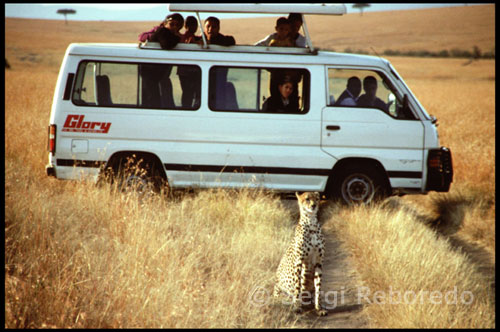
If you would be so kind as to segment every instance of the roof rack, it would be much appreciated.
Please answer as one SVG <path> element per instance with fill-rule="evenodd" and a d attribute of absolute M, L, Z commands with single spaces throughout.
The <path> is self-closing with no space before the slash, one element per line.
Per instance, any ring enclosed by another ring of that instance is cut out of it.
<path fill-rule="evenodd" d="M 346 14 L 346 6 L 343 4 L 263 4 L 259 3 L 251 4 L 246 3 L 230 4 L 197 4 L 173 3 L 169 5 L 169 12 L 195 12 L 199 22 L 199 26 L 202 27 L 202 23 L 199 14 L 201 12 L 228 13 L 250 13 L 273 14 L 301 13 L 304 32 L 309 52 L 315 52 L 307 27 L 304 14 L 327 15 L 342 15 Z M 204 34 L 202 32 L 203 48 L 208 49 L 209 47 Z"/>
<path fill-rule="evenodd" d="M 176 51 L 203 51 L 226 52 L 255 53 L 289 54 L 296 55 L 313 55 L 317 54 L 317 49 L 312 52 L 309 49 L 301 47 L 278 47 L 247 45 L 222 46 L 218 45 L 210 45 L 210 48 L 206 48 L 202 45 L 196 44 L 187 44 L 179 43 L 171 50 Z M 147 41 L 138 44 L 140 49 L 157 50 L 162 50 L 160 43 Z"/>

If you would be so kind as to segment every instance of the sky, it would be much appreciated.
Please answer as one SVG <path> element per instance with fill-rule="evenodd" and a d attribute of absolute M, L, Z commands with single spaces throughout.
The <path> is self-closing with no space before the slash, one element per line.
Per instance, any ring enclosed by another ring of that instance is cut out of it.
<path fill-rule="evenodd" d="M 158 4 L 133 4 L 129 3 L 121 4 L 100 4 L 96 3 L 78 4 L 66 4 L 62 3 L 56 4 L 31 4 L 7 3 L 5 6 L 5 17 L 30 18 L 40 19 L 63 20 L 64 16 L 56 13 L 58 9 L 72 9 L 76 10 L 76 14 L 67 15 L 68 20 L 93 21 L 162 21 L 168 13 L 168 3 Z M 391 10 L 400 10 L 430 8 L 450 6 L 462 6 L 466 4 L 415 4 L 417 3 L 409 4 L 405 3 L 399 4 L 394 3 L 386 4 L 378 4 L 372 3 L 369 7 L 365 9 L 365 12 Z M 221 18 L 242 17 L 241 14 L 218 14 L 216 15 Z M 359 13 L 359 10 L 352 7 L 353 4 L 346 4 L 347 13 Z M 202 20 L 205 15 L 201 14 Z"/>

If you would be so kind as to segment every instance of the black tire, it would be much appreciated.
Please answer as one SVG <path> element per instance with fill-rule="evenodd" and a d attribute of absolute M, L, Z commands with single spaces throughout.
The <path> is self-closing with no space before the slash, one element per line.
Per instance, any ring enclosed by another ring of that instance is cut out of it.
<path fill-rule="evenodd" d="M 356 204 L 368 204 L 382 199 L 388 196 L 387 182 L 381 172 L 376 169 L 363 166 L 350 165 L 345 167 L 336 174 L 334 174 L 333 189 L 334 198 L 340 199 L 344 203 L 351 205 Z"/>
<path fill-rule="evenodd" d="M 118 189 L 123 192 L 134 191 L 146 195 L 154 193 L 169 193 L 168 181 L 166 179 L 164 172 L 161 168 L 161 163 L 160 165 L 152 159 L 144 158 L 140 156 L 134 155 L 120 158 L 113 163 L 111 167 L 107 169 L 106 177 L 111 180 L 111 183 L 115 183 Z"/>

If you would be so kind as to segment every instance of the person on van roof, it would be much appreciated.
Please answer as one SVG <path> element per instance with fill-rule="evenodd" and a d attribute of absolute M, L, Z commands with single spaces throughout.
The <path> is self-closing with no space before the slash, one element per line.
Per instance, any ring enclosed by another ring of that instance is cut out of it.
<path fill-rule="evenodd" d="M 304 36 L 299 33 L 300 29 L 301 28 L 303 23 L 302 18 L 302 14 L 298 13 L 290 13 L 288 17 L 288 19 L 291 23 L 292 27 L 292 30 L 290 36 L 292 41 L 295 41 L 295 46 L 298 47 L 306 47 L 306 40 Z"/>
<path fill-rule="evenodd" d="M 378 108 L 388 113 L 388 108 L 391 103 L 387 104 L 380 99 L 381 98 L 376 97 L 377 85 L 377 81 L 375 77 L 371 76 L 367 76 L 363 81 L 363 87 L 366 93 L 359 97 L 357 102 L 357 106 L 361 107 Z"/>
<path fill-rule="evenodd" d="M 257 45 L 291 47 L 295 46 L 295 43 L 291 40 L 290 35 L 292 28 L 291 23 L 288 19 L 284 17 L 280 17 L 276 22 L 275 28 L 276 32 L 271 34 L 261 41 L 255 44 Z"/>
<path fill-rule="evenodd" d="M 264 102 L 262 111 L 266 112 L 293 113 L 298 113 L 298 99 L 292 97 L 294 90 L 294 83 L 293 79 L 289 76 L 285 76 L 279 81 L 278 86 L 279 94 L 273 94 L 268 98 Z"/>
<path fill-rule="evenodd" d="M 155 42 L 159 42 L 163 49 L 171 49 L 177 45 L 181 38 L 179 32 L 185 22 L 181 14 L 175 13 L 167 16 L 163 22 L 149 31 L 141 33 L 139 36 L 139 41 L 144 42 L 148 41 Z"/>
<path fill-rule="evenodd" d="M 201 36 L 195 36 L 195 34 L 198 28 L 198 23 L 197 19 L 193 16 L 188 16 L 185 21 L 185 31 L 184 35 L 181 35 L 181 43 L 197 43 L 200 39 L 201 41 Z"/>
<path fill-rule="evenodd" d="M 346 88 L 339 97 L 337 101 L 335 102 L 334 106 L 357 106 L 357 100 L 359 95 L 361 91 L 361 80 L 357 76 L 353 76 L 348 79 Z"/>
<path fill-rule="evenodd" d="M 290 25 L 290 32 L 288 38 L 291 42 L 291 46 L 302 47 L 306 47 L 306 39 L 298 32 L 302 25 L 302 18 L 301 14 L 295 13 L 290 13 L 287 19 Z M 278 21 L 282 19 L 281 17 L 277 22 L 277 26 L 275 28 L 276 32 L 269 35 L 263 39 L 254 44 L 256 46 L 271 46 L 270 44 L 272 40 L 277 38 L 278 32 Z"/>
<path fill-rule="evenodd" d="M 217 18 L 212 16 L 205 19 L 204 29 L 208 44 L 212 44 L 224 46 L 231 46 L 236 44 L 234 37 L 228 35 L 226 36 L 220 33 L 220 20 Z"/>

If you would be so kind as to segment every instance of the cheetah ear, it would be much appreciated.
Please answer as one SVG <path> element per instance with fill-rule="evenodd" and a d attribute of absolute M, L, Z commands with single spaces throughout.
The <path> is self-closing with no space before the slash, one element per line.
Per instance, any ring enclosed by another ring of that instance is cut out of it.
<path fill-rule="evenodd" d="M 318 199 L 322 198 L 321 197 L 320 193 L 318 192 L 314 192 L 315 197 Z"/>
<path fill-rule="evenodd" d="M 300 196 L 299 192 L 296 192 L 295 194 L 298 199 L 300 198 Z"/>

